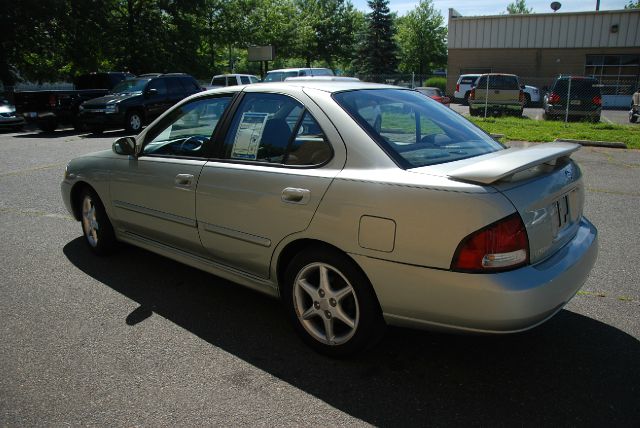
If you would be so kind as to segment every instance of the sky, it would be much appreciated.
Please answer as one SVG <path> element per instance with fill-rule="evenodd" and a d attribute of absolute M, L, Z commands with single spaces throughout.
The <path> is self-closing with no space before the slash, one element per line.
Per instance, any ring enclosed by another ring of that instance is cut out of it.
<path fill-rule="evenodd" d="M 506 6 L 515 0 L 432 0 L 435 7 L 447 21 L 449 8 L 454 8 L 464 16 L 491 15 L 497 15 L 506 12 Z M 557 13 L 567 12 L 588 11 L 594 11 L 596 6 L 596 0 L 559 0 L 562 5 L 561 9 Z M 400 0 L 390 0 L 389 6 L 391 10 L 403 15 L 417 6 L 418 0 L 414 1 Z M 534 13 L 551 13 L 550 5 L 553 0 L 527 0 L 526 2 L 528 7 L 533 9 Z M 600 0 L 600 10 L 610 10 L 623 9 L 628 0 Z M 351 0 L 355 7 L 366 12 L 370 11 L 366 0 Z"/>

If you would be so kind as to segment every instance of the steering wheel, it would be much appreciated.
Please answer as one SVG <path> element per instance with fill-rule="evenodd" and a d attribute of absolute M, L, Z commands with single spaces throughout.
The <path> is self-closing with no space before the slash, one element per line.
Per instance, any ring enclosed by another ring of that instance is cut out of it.
<path fill-rule="evenodd" d="M 178 147 L 177 152 L 178 155 L 183 154 L 195 153 L 200 150 L 205 143 L 209 141 L 208 137 L 200 135 L 195 135 L 189 137 L 182 141 L 182 142 Z"/>

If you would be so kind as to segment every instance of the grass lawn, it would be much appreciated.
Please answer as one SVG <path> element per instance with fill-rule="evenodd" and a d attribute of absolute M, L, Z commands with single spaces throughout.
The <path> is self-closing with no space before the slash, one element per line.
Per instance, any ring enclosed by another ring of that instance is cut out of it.
<path fill-rule="evenodd" d="M 541 121 L 524 118 L 503 118 L 467 118 L 490 134 L 504 134 L 503 141 L 551 142 L 557 138 L 598 141 L 625 142 L 629 148 L 640 149 L 640 125 L 620 125 L 601 123 L 594 124 L 586 122 L 571 122 L 566 124 L 560 121 Z"/>

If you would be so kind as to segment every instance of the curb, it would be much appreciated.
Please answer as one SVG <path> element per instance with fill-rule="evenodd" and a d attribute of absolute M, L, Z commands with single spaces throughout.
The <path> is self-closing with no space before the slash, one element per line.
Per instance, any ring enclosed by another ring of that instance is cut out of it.
<path fill-rule="evenodd" d="M 554 142 L 563 142 L 579 144 L 583 146 L 596 147 L 617 148 L 624 149 L 628 148 L 626 144 L 622 142 L 595 141 L 585 140 L 563 139 L 555 139 Z"/>

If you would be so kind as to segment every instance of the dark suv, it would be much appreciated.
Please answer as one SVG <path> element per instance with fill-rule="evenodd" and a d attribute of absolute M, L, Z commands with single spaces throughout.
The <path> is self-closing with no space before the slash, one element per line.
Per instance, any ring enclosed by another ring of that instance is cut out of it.
<path fill-rule="evenodd" d="M 143 125 L 148 124 L 170 107 L 184 98 L 201 90 L 200 86 L 194 78 L 186 74 L 172 73 L 170 74 L 145 74 L 132 79 L 125 80 L 112 89 L 109 95 L 84 102 L 80 107 L 80 120 L 93 132 L 101 132 L 105 129 L 119 129 L 124 128 L 130 132 L 137 133 L 141 130 Z"/>
<path fill-rule="evenodd" d="M 563 118 L 568 115 L 569 118 L 581 118 L 588 119 L 594 122 L 600 122 L 602 103 L 601 93 L 598 80 L 590 77 L 562 76 L 556 79 L 552 85 L 549 91 L 543 100 L 544 116 L 545 119 Z M 567 110 L 567 99 L 569 101 Z"/>

